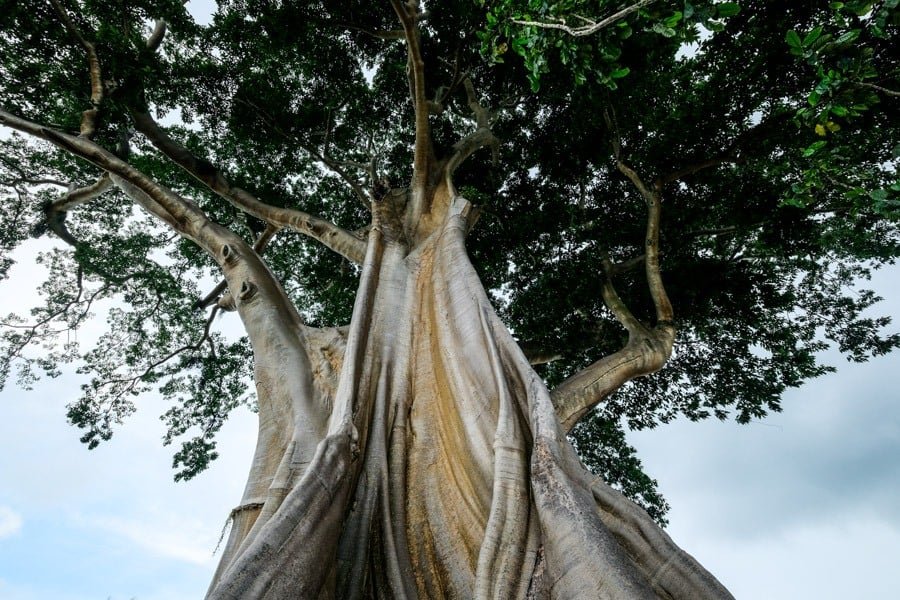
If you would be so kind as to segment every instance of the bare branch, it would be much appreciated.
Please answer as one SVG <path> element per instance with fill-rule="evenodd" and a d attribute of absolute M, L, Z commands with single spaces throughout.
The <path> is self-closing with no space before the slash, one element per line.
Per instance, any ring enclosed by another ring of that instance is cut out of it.
<path fill-rule="evenodd" d="M 48 141 L 73 155 L 81 158 L 110 173 L 114 183 L 119 184 L 116 178 L 138 190 L 147 197 L 146 209 L 166 222 L 174 229 L 214 255 L 218 255 L 218 251 L 225 242 L 223 234 L 228 231 L 229 238 L 238 236 L 220 226 L 210 227 L 211 223 L 196 205 L 163 186 L 155 182 L 129 164 L 90 140 L 80 136 L 76 137 L 16 116 L 0 108 L 0 124 Z"/>
<path fill-rule="evenodd" d="M 567 26 L 564 21 L 560 22 L 541 22 L 512 19 L 512 22 L 519 25 L 536 27 L 546 29 L 553 29 L 562 31 L 575 37 L 587 36 L 595 33 L 606 27 L 655 2 L 657 0 L 640 0 L 640 1 L 617 12 L 597 22 L 582 16 L 572 15 L 587 24 L 575 27 Z"/>
<path fill-rule="evenodd" d="M 587 412 L 629 380 L 655 372 L 661 368 L 671 355 L 675 336 L 672 307 L 661 278 L 659 256 L 659 235 L 661 208 L 661 188 L 650 191 L 638 174 L 621 160 L 617 160 L 618 169 L 628 177 L 644 198 L 648 206 L 645 239 L 645 254 L 626 263 L 643 261 L 647 284 L 656 311 L 656 325 L 652 328 L 640 322 L 630 311 L 615 291 L 611 278 L 616 266 L 604 257 L 602 265 L 607 277 L 602 289 L 604 302 L 628 332 L 630 338 L 623 349 L 594 363 L 565 381 L 551 393 L 551 398 L 564 427 L 568 430 Z"/>
<path fill-rule="evenodd" d="M 227 289 L 227 281 L 223 280 L 213 288 L 211 292 L 193 304 L 193 308 L 198 309 L 204 309 L 216 303 L 219 298 Z M 259 236 L 254 244 L 253 249 L 258 255 L 262 255 L 269 242 L 279 230 L 279 228 L 270 224 L 266 228 Z"/>
<path fill-rule="evenodd" d="M 605 278 L 601 290 L 602 297 L 607 308 L 611 311 L 613 315 L 625 328 L 629 333 L 630 337 L 637 335 L 645 331 L 645 327 L 633 314 L 618 294 L 612 282 L 612 275 L 613 265 L 609 259 L 605 257 L 602 260 L 602 266 L 605 274 Z"/>
<path fill-rule="evenodd" d="M 663 366 L 669 357 L 674 341 L 674 328 L 667 327 L 647 330 L 631 338 L 623 349 L 594 363 L 567 379 L 551 392 L 551 399 L 557 414 L 565 431 L 569 431 L 591 409 L 618 389 L 629 380 L 655 372 Z"/>
<path fill-rule="evenodd" d="M 617 160 L 616 165 L 619 171 L 623 173 L 634 185 L 648 204 L 648 205 L 652 202 L 653 194 L 633 169 L 620 160 Z"/>
<path fill-rule="evenodd" d="M 519 347 L 532 366 L 550 363 L 562 358 L 561 354 L 556 352 L 550 351 L 539 347 L 533 343 L 518 341 Z"/>
<path fill-rule="evenodd" d="M 659 236 L 661 212 L 661 197 L 659 191 L 655 191 L 652 196 L 648 212 L 645 247 L 645 265 L 646 277 L 651 296 L 656 310 L 657 324 L 671 323 L 673 318 L 673 309 L 662 280 L 660 269 L 659 244 Z"/>
<path fill-rule="evenodd" d="M 491 114 L 478 100 L 470 77 L 465 76 L 462 80 L 467 97 L 467 103 L 476 121 L 476 130 L 458 141 L 453 147 L 453 152 L 447 160 L 445 168 L 446 177 L 450 177 L 454 172 L 471 154 L 484 147 L 491 147 L 494 162 L 498 161 L 499 141 L 491 130 Z"/>

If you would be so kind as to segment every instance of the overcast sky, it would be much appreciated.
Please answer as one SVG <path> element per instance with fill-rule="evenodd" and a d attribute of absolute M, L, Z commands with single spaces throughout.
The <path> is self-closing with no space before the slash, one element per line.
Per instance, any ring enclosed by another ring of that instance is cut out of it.
<path fill-rule="evenodd" d="M 738 598 L 792 599 L 900 598 L 900 585 L 895 574 L 900 552 L 900 359 L 896 353 L 858 366 L 833 357 L 839 371 L 786 394 L 783 414 L 746 426 L 710 421 L 695 424 L 683 421 L 629 437 L 672 506 L 669 531 L 675 541 L 705 564 Z M 91 452 L 78 441 L 78 431 L 65 423 L 65 404 L 77 397 L 81 378 L 68 374 L 23 393 L 12 385 L 0 396 L 0 600 L 178 600 L 203 597 L 217 559 L 213 554 L 230 510 L 239 502 L 255 441 L 255 416 L 245 412 L 234 415 L 219 436 L 221 458 L 192 482 L 174 484 L 170 467 L 173 450 L 160 445 L 164 429 L 158 417 L 167 407 L 156 397 L 141 398 L 140 409 L 108 442 Z M 34 305 L 33 288 L 43 275 L 30 260 L 48 241 L 31 242 L 12 278 L 0 286 L 0 316 Z M 900 268 L 893 267 L 876 275 L 871 286 L 886 298 L 878 313 L 900 315 Z M 89 329 L 79 334 L 87 341 L 97 332 Z"/>

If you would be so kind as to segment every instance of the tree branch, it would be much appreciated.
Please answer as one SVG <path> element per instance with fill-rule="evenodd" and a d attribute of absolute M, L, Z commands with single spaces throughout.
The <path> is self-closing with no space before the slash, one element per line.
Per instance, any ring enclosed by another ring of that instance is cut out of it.
<path fill-rule="evenodd" d="M 551 399 L 564 430 L 569 432 L 579 420 L 599 403 L 617 390 L 627 381 L 659 370 L 667 360 L 674 342 L 674 328 L 657 328 L 652 330 L 646 330 L 630 338 L 626 346 L 619 351 L 599 360 L 565 380 L 551 392 Z"/>
<path fill-rule="evenodd" d="M 476 130 L 470 134 L 464 137 L 454 144 L 452 153 L 446 161 L 445 170 L 445 176 L 450 177 L 461 164 L 471 155 L 478 150 L 485 147 L 491 147 L 494 161 L 496 162 L 498 157 L 499 140 L 494 135 L 491 129 L 491 113 L 479 102 L 470 78 L 466 75 L 462 81 L 467 97 L 467 103 L 476 121 Z"/>
<path fill-rule="evenodd" d="M 429 163 L 433 158 L 433 152 L 429 121 L 429 104 L 425 91 L 424 59 L 422 55 L 418 25 L 418 2 L 414 0 L 404 3 L 399 0 L 390 1 L 402 25 L 407 45 L 410 93 L 415 113 L 415 128 L 414 166 L 413 187 L 423 187 L 427 180 Z"/>
<path fill-rule="evenodd" d="M 605 305 L 612 313 L 617 320 L 629 333 L 629 337 L 639 334 L 645 330 L 644 326 L 633 314 L 618 294 L 612 282 L 612 275 L 613 265 L 608 258 L 602 258 L 602 265 L 605 276 L 601 290 L 601 294 Z"/>
<path fill-rule="evenodd" d="M 193 308 L 198 309 L 204 309 L 217 302 L 222 295 L 227 289 L 227 281 L 223 280 L 215 286 L 211 292 L 193 304 Z M 270 241 L 279 230 L 278 227 L 269 224 L 266 228 L 259 236 L 253 246 L 254 251 L 261 256 Z"/>
<path fill-rule="evenodd" d="M 672 307 L 661 278 L 659 260 L 659 235 L 661 208 L 661 190 L 650 191 L 636 172 L 621 161 L 617 160 L 618 169 L 629 178 L 645 199 L 648 209 L 643 260 L 647 284 L 656 311 L 656 325 L 651 328 L 636 319 L 619 297 L 612 284 L 611 275 L 615 267 L 607 258 L 602 261 L 607 276 L 602 290 L 604 302 L 628 331 L 629 339 L 623 349 L 594 363 L 566 380 L 551 393 L 553 404 L 565 429 L 570 430 L 582 416 L 628 381 L 634 378 L 652 373 L 660 369 L 671 355 L 675 336 Z"/>
<path fill-rule="evenodd" d="M 88 59 L 91 88 L 91 94 L 90 99 L 92 107 L 82 112 L 82 116 L 80 128 L 80 135 L 90 140 L 95 133 L 99 115 L 99 111 L 103 98 L 102 72 L 99 60 L 94 44 L 87 40 L 58 0 L 50 0 L 51 4 L 57 13 L 70 36 L 84 49 Z"/>
<path fill-rule="evenodd" d="M 551 29 L 560 30 L 575 37 L 580 37 L 590 35 L 595 33 L 606 27 L 655 2 L 657 0 L 640 0 L 640 1 L 617 12 L 605 18 L 598 22 L 576 15 L 578 19 L 586 22 L 588 24 L 576 27 L 567 26 L 564 21 L 558 23 L 548 22 L 541 22 L 512 19 L 512 22 L 519 25 L 536 27 L 546 29 Z"/>
<path fill-rule="evenodd" d="M 900 97 L 900 91 L 892 90 L 879 85 L 866 82 L 857 82 L 855 85 L 879 91 L 889 96 L 896 97 Z"/>
<path fill-rule="evenodd" d="M 7 126 L 47 141 L 77 157 L 81 158 L 110 173 L 115 183 L 116 177 L 142 192 L 152 204 L 145 207 L 176 230 L 215 255 L 225 242 L 221 232 L 228 231 L 221 227 L 215 228 L 208 227 L 211 223 L 196 205 L 153 181 L 129 164 L 90 140 L 80 136 L 76 137 L 18 117 L 0 108 L 0 123 Z"/>
<path fill-rule="evenodd" d="M 145 48 L 146 51 L 152 53 L 158 50 L 165 36 L 167 29 L 167 23 L 162 19 L 158 19 L 151 34 L 146 41 Z"/>
<path fill-rule="evenodd" d="M 66 213 L 73 208 L 100 196 L 113 186 L 108 174 L 104 173 L 92 184 L 79 188 L 72 187 L 61 197 L 45 206 L 44 210 L 47 226 L 52 231 L 61 239 L 70 245 L 77 246 L 78 240 L 72 236 L 65 225 Z"/>
<path fill-rule="evenodd" d="M 251 194 L 239 188 L 231 186 L 222 172 L 210 163 L 193 155 L 189 150 L 170 137 L 155 121 L 147 111 L 134 110 L 132 113 L 137 129 L 146 136 L 157 149 L 212 190 L 236 207 L 245 212 L 278 227 L 288 228 L 311 237 L 351 261 L 361 263 L 365 255 L 366 243 L 345 230 L 321 218 L 299 210 L 275 207 L 259 200 Z"/>

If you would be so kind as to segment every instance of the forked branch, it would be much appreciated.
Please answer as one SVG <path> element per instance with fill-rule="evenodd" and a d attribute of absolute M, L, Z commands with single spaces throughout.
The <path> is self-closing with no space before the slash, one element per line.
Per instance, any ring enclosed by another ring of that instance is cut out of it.
<path fill-rule="evenodd" d="M 661 209 L 661 192 L 659 188 L 651 191 L 635 171 L 617 158 L 617 167 L 633 184 L 647 203 L 647 222 L 645 234 L 645 253 L 643 257 L 647 285 L 655 308 L 656 322 L 652 327 L 636 319 L 617 293 L 611 280 L 616 266 L 604 258 L 603 265 L 606 276 L 602 290 L 605 304 L 628 332 L 628 341 L 621 350 L 594 363 L 566 380 L 551 393 L 551 398 L 564 429 L 569 430 L 590 410 L 629 380 L 655 372 L 663 366 L 671 354 L 674 343 L 675 331 L 672 306 L 662 281 L 659 260 L 659 236 Z"/>
<path fill-rule="evenodd" d="M 77 246 L 78 241 L 68 230 L 65 224 L 66 213 L 73 208 L 97 198 L 113 186 L 108 174 L 104 173 L 94 183 L 78 188 L 72 187 L 59 199 L 46 205 L 44 209 L 47 227 L 61 239 L 70 245 Z"/>
<path fill-rule="evenodd" d="M 227 281 L 223 280 L 214 287 L 212 291 L 205 296 L 194 303 L 193 308 L 198 309 L 205 309 L 211 305 L 215 304 L 225 292 L 227 289 Z M 263 232 L 259 236 L 253 246 L 254 251 L 261 256 L 270 241 L 279 230 L 278 227 L 269 224 Z M 233 306 L 229 307 L 222 307 L 233 309 Z"/>
<path fill-rule="evenodd" d="M 462 81 L 466 93 L 468 106 L 472 113 L 476 123 L 476 130 L 458 141 L 453 147 L 453 151 L 446 162 L 445 171 L 445 176 L 450 177 L 461 164 L 476 151 L 482 148 L 491 147 L 493 152 L 493 158 L 496 163 L 499 146 L 499 141 L 491 130 L 491 112 L 483 106 L 478 99 L 471 78 L 466 75 Z"/>

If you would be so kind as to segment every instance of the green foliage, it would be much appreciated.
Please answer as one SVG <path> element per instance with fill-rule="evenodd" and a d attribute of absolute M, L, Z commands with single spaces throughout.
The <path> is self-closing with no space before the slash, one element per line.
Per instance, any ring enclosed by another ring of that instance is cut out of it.
<path fill-rule="evenodd" d="M 457 172 L 458 187 L 484 211 L 468 242 L 471 255 L 500 312 L 518 338 L 564 359 L 539 368 L 550 386 L 622 345 L 627 337 L 600 300 L 601 259 L 626 262 L 643 253 L 645 204 L 617 169 L 611 143 L 648 184 L 682 172 L 663 188 L 662 273 L 675 308 L 678 336 L 672 361 L 661 372 L 626 385 L 575 431 L 575 443 L 589 464 L 662 520 L 666 507 L 622 437 L 620 427 L 649 428 L 679 417 L 751 420 L 780 409 L 781 393 L 833 368 L 821 362 L 820 350 L 835 345 L 851 360 L 864 360 L 899 345 L 870 293 L 853 289 L 871 270 L 898 258 L 898 100 L 897 2 L 653 2 L 587 37 L 514 23 L 513 19 L 579 26 L 608 17 L 623 6 L 612 2 L 504 0 L 479 3 L 452 1 L 430 4 L 421 30 L 428 98 L 442 97 L 444 113 L 430 117 L 436 152 L 442 154 L 473 127 L 459 74 L 468 74 L 482 104 L 498 111 L 493 131 L 502 143 L 496 164 L 477 153 Z M 376 162 L 379 175 L 398 187 L 409 182 L 413 133 L 404 45 L 365 33 L 398 29 L 388 3 L 223 1 L 209 27 L 194 25 L 181 3 L 90 1 L 74 19 L 95 38 L 109 84 L 97 140 L 111 150 L 132 127 L 128 110 L 145 106 L 162 118 L 172 136 L 228 173 L 229 180 L 274 205 L 304 208 L 352 230 L 366 226 L 369 214 L 342 179 L 315 158 L 322 153 L 346 164 Z M 214 434 L 234 407 L 250 404 L 248 344 L 217 334 L 220 321 L 192 307 L 218 280 L 211 259 L 134 210 L 120 193 L 110 192 L 69 212 L 65 224 L 79 245 L 47 254 L 43 304 L 29 317 L 4 318 L 0 378 L 15 374 L 25 383 L 74 362 L 91 379 L 69 412 L 91 446 L 110 436 L 139 393 L 156 387 L 171 399 L 166 443 L 184 440 L 175 460 L 181 478 L 193 477 L 215 455 Z M 86 61 L 46 2 L 4 2 L 0 11 L 0 103 L 6 110 L 75 132 L 90 99 Z M 23 175 L 86 186 L 99 174 L 51 149 L 13 136 L 0 151 L 0 277 L 10 266 L 9 252 L 46 224 L 42 208 L 63 193 L 59 185 L 25 183 Z M 350 316 L 359 269 L 307 240 L 282 231 L 265 251 L 265 259 L 311 325 L 344 325 Z M 200 205 L 212 218 L 251 240 L 257 225 L 132 135 L 130 163 Z M 638 317 L 650 323 L 653 315 L 639 261 L 614 279 L 619 293 Z M 109 332 L 85 347 L 67 337 L 99 304 L 108 308 Z M 147 53 L 143 41 L 160 15 L 171 23 L 161 53 Z"/>
<path fill-rule="evenodd" d="M 872 114 L 884 99 L 896 105 L 900 67 L 894 55 L 897 28 L 900 24 L 900 1 L 890 0 L 882 3 L 862 2 L 831 2 L 821 22 L 802 36 L 793 28 L 786 33 L 786 41 L 792 54 L 805 62 L 815 73 L 815 85 L 807 97 L 807 105 L 799 108 L 796 114 L 798 124 L 812 130 L 819 139 L 809 144 L 802 152 L 802 157 L 812 159 L 788 202 L 798 205 L 815 203 L 815 195 L 824 188 L 838 186 L 842 188 L 847 204 L 853 206 L 867 204 L 886 217 L 895 219 L 900 217 L 900 180 L 887 181 L 870 172 L 862 172 L 851 179 L 846 176 L 847 161 L 842 148 L 834 139 L 842 129 L 871 127 Z M 896 153 L 892 153 L 891 159 L 896 163 Z"/>

